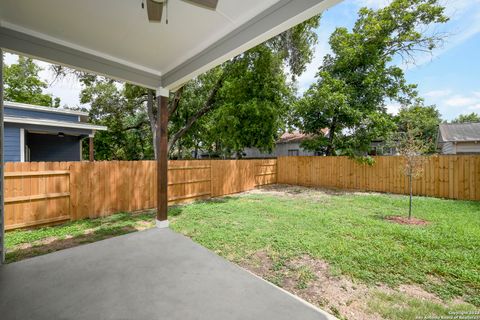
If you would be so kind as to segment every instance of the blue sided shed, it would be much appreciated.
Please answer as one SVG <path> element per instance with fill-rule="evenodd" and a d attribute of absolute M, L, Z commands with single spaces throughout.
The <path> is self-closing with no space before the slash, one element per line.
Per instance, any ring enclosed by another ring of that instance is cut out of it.
<path fill-rule="evenodd" d="M 6 162 L 43 161 L 78 161 L 82 160 L 82 145 L 81 141 L 85 138 L 90 137 L 90 158 L 92 161 L 93 155 L 93 137 L 96 131 L 108 129 L 103 126 L 94 125 L 87 123 L 88 117 L 88 113 L 65 109 L 37 106 L 19 103 L 5 102 L 4 117 L 4 154 Z"/>

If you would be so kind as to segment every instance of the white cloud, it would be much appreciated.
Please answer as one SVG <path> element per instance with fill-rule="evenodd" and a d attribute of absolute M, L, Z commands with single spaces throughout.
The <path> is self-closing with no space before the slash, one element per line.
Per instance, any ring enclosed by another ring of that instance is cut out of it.
<path fill-rule="evenodd" d="M 475 104 L 480 103 L 480 98 L 476 98 L 472 96 L 468 96 L 456 95 L 446 100 L 445 103 L 446 106 L 455 107 L 470 107 Z"/>
<path fill-rule="evenodd" d="M 425 97 L 434 99 L 446 97 L 452 94 L 452 91 L 448 89 L 444 90 L 434 90 L 424 93 L 423 96 Z"/>
<path fill-rule="evenodd" d="M 321 25 L 318 31 L 318 42 L 315 48 L 315 53 L 313 58 L 311 62 L 307 67 L 305 72 L 298 78 L 299 90 L 299 94 L 303 94 L 315 80 L 316 75 L 320 66 L 322 65 L 324 56 L 328 53 L 331 52 L 330 47 L 328 42 L 330 34 L 334 30 L 334 26 L 328 26 Z"/>
<path fill-rule="evenodd" d="M 383 7 L 389 4 L 392 0 L 356 0 L 355 3 L 360 7 L 367 7 L 371 8 L 376 9 Z"/>
<path fill-rule="evenodd" d="M 397 103 L 390 103 L 386 105 L 387 112 L 393 115 L 397 115 L 401 107 L 401 105 Z"/>
<path fill-rule="evenodd" d="M 437 106 L 442 116 L 446 120 L 451 120 L 459 116 L 457 115 L 480 111 L 480 91 L 473 91 L 471 92 L 467 91 L 459 92 L 458 90 L 446 89 L 442 90 L 436 90 L 423 93 L 420 95 L 425 98 L 427 106 L 433 104 Z"/>

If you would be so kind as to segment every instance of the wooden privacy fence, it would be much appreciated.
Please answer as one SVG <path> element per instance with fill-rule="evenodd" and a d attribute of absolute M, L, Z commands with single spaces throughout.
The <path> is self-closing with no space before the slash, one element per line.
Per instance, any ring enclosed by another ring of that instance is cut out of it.
<path fill-rule="evenodd" d="M 278 173 L 277 182 L 285 184 L 368 191 L 384 192 L 402 194 L 408 194 L 408 179 L 403 172 L 403 157 L 382 156 L 384 157 L 374 157 L 376 163 L 372 166 L 360 164 L 346 157 L 281 157 L 277 158 Z M 427 156 L 423 165 L 423 173 L 421 177 L 413 180 L 413 194 L 418 195 L 455 199 L 474 200 L 480 200 L 480 156 L 458 155 Z"/>
<path fill-rule="evenodd" d="M 123 211 L 137 211 L 156 207 L 157 182 L 155 161 L 106 161 L 102 162 L 83 162 L 7 163 L 5 167 L 5 226 L 7 230 L 64 221 L 104 216 Z M 250 190 L 258 186 L 276 183 L 355 190 L 385 192 L 401 194 L 408 194 L 408 181 L 402 170 L 403 159 L 399 157 L 376 157 L 374 166 L 363 165 L 344 157 L 281 157 L 276 160 L 205 160 L 169 161 L 168 186 L 168 196 L 170 204 L 221 196 Z M 428 156 L 424 164 L 422 177 L 414 180 L 413 189 L 415 195 L 421 195 L 455 199 L 480 200 L 480 156 Z"/>
<path fill-rule="evenodd" d="M 134 211 L 155 208 L 157 191 L 156 161 L 106 161 L 102 162 L 89 162 L 5 163 L 5 226 L 7 230 L 64 221 L 104 216 L 123 211 Z M 168 196 L 170 204 L 225 195 L 250 190 L 257 186 L 276 183 L 276 159 L 266 160 L 205 160 L 169 161 L 168 186 Z"/>

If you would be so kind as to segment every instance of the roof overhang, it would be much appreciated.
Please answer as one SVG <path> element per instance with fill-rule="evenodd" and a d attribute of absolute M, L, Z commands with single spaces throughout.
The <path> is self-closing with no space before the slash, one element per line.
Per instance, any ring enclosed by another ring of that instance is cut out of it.
<path fill-rule="evenodd" d="M 171 13 L 169 24 L 148 24 L 145 13 L 140 10 L 140 0 L 41 0 L 3 0 L 0 4 L 0 46 L 5 50 L 26 55 L 43 60 L 107 76 L 112 78 L 155 89 L 159 88 L 176 89 L 192 78 L 255 46 L 336 4 L 342 0 L 220 0 L 216 13 L 201 9 L 181 1 L 171 1 L 168 8 Z"/>
<path fill-rule="evenodd" d="M 89 116 L 88 112 L 86 112 L 61 108 L 57 108 L 42 106 L 33 105 L 29 104 L 13 102 L 8 101 L 4 101 L 4 103 L 5 107 L 10 108 L 27 110 L 40 111 L 52 113 L 63 114 L 75 115 L 80 116 Z"/>
<path fill-rule="evenodd" d="M 91 125 L 93 124 L 82 123 L 63 121 L 56 121 L 43 119 L 39 119 L 23 117 L 16 117 L 4 116 L 4 122 L 7 123 L 26 124 L 31 125 L 51 127 L 69 128 L 74 129 L 79 129 L 97 131 L 103 131 L 107 130 L 107 126 Z"/>

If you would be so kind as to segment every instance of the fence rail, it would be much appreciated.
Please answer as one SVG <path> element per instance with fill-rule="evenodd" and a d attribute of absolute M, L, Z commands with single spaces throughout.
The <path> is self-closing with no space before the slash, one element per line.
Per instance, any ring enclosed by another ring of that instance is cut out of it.
<path fill-rule="evenodd" d="M 384 157 L 375 157 L 375 164 L 371 166 L 362 164 L 345 157 L 278 157 L 278 183 L 298 185 L 368 191 L 384 192 L 400 194 L 408 194 L 408 181 L 402 170 L 404 161 L 402 157 L 382 156 Z M 462 155 L 443 155 L 426 157 L 423 167 L 423 173 L 421 177 L 413 180 L 413 193 L 417 195 L 466 200 L 480 200 L 480 156 Z"/>
<path fill-rule="evenodd" d="M 96 162 L 6 163 L 5 168 L 5 226 L 7 230 L 78 219 L 100 217 L 123 211 L 135 211 L 155 208 L 157 191 L 156 161 L 105 161 Z M 168 194 L 169 204 L 172 204 L 214 197 L 250 190 L 259 185 L 276 183 L 276 160 L 267 160 L 201 160 L 169 161 L 168 182 Z M 270 168 L 267 174 L 264 168 Z"/>

